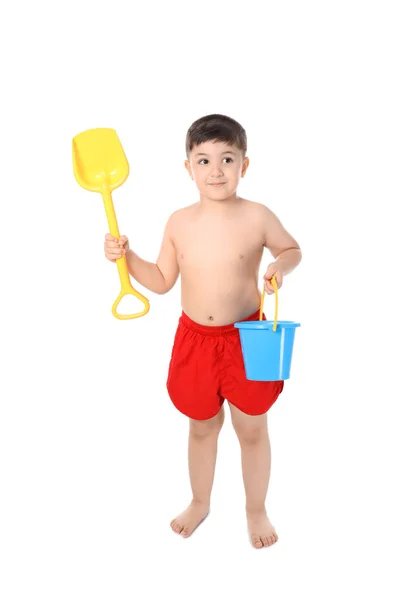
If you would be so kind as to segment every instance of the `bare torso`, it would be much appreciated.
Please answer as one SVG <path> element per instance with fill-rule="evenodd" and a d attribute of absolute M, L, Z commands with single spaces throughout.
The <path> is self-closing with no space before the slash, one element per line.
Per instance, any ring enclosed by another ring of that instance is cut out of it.
<path fill-rule="evenodd" d="M 173 238 L 176 254 L 181 276 L 181 287 L 182 309 L 192 320 L 203 325 L 218 326 L 232 323 L 245 318 L 259 309 L 261 293 L 259 289 L 258 274 L 264 248 L 264 236 L 255 203 L 239 198 L 233 205 L 221 207 L 217 210 L 207 210 L 198 203 L 187 207 L 179 211 Z"/>

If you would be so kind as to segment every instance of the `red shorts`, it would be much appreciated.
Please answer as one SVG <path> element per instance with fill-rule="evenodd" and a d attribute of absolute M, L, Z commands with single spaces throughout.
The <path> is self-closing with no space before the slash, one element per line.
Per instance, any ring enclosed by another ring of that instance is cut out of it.
<path fill-rule="evenodd" d="M 233 324 L 222 326 L 204 326 L 193 321 L 183 312 L 179 320 L 171 356 L 167 382 L 168 393 L 173 403 L 180 412 L 193 419 L 200 420 L 210 419 L 218 414 L 225 399 L 247 415 L 260 415 L 266 413 L 276 400 L 284 388 L 284 381 L 252 381 L 246 379 L 239 332 Z M 259 310 L 243 321 L 259 320 Z"/>

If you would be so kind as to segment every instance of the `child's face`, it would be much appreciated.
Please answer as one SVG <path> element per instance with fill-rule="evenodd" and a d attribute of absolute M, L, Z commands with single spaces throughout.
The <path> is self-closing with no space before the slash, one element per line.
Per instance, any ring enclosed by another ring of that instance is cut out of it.
<path fill-rule="evenodd" d="M 209 141 L 193 147 L 189 159 L 185 161 L 185 165 L 191 177 L 195 182 L 200 194 L 208 198 L 215 200 L 222 200 L 233 195 L 236 191 L 239 183 L 240 178 L 244 176 L 248 166 L 249 161 L 236 146 L 231 146 L 224 142 L 215 141 Z"/>

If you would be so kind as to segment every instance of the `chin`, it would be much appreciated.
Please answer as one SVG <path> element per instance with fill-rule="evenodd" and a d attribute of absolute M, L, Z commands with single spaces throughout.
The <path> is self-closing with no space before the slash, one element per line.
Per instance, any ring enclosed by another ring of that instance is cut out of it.
<path fill-rule="evenodd" d="M 211 194 L 209 194 L 210 197 L 217 200 L 223 200 L 232 197 L 233 193 L 232 191 L 223 190 L 219 190 L 217 189 L 218 190 L 213 190 Z"/>

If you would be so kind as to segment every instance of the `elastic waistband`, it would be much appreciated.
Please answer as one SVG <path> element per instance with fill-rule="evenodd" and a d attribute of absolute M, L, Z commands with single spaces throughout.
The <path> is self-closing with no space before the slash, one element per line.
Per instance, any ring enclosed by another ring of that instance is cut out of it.
<path fill-rule="evenodd" d="M 238 332 L 238 329 L 234 327 L 234 323 L 222 326 L 211 326 L 199 324 L 195 322 L 187 316 L 187 314 L 183 311 L 179 321 L 184 324 L 187 328 L 197 333 L 204 334 L 202 335 L 217 336 L 231 334 Z M 260 308 L 256 312 L 246 318 L 240 320 L 235 322 L 251 321 L 259 320 Z M 263 315 L 264 320 L 266 315 Z"/>

